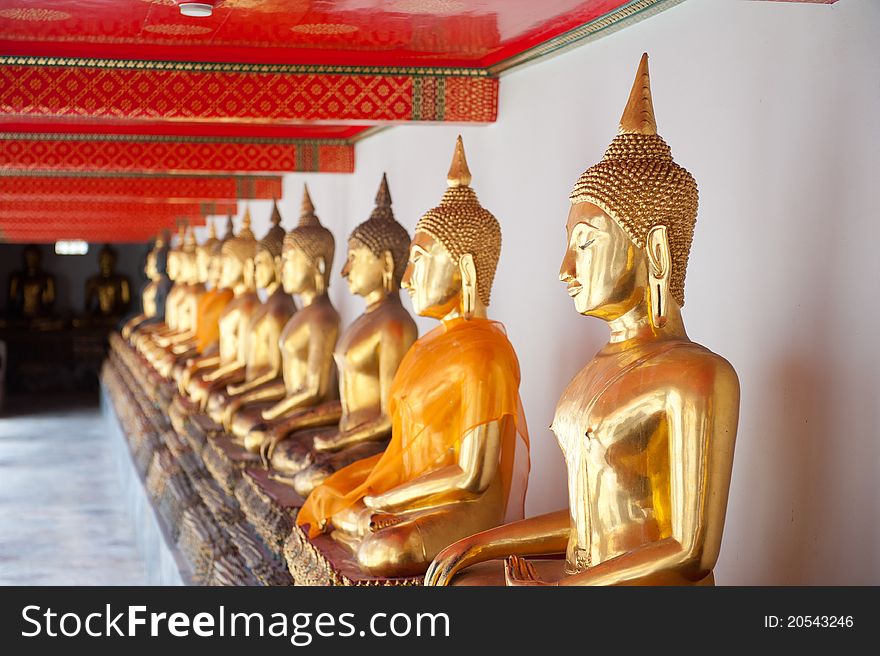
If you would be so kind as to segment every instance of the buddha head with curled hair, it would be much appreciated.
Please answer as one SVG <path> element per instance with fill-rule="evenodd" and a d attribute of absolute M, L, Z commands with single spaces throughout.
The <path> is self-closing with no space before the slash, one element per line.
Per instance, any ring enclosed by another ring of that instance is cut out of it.
<path fill-rule="evenodd" d="M 242 283 L 251 288 L 253 282 L 252 277 L 252 262 L 256 253 L 257 241 L 250 227 L 251 223 L 250 210 L 246 207 L 241 229 L 237 235 L 224 241 L 221 247 L 221 287 L 232 288 Z"/>
<path fill-rule="evenodd" d="M 395 218 L 391 206 L 392 202 L 386 175 L 383 175 L 375 201 L 375 207 L 368 219 L 357 226 L 352 232 L 349 238 L 347 259 L 342 270 L 342 276 L 347 279 L 351 292 L 367 298 L 380 290 L 382 298 L 399 290 L 407 261 L 410 239 L 408 232 Z"/>
<path fill-rule="evenodd" d="M 300 220 L 297 226 L 285 235 L 282 248 L 282 282 L 285 292 L 292 294 L 299 294 L 304 292 L 325 293 L 329 285 L 330 271 L 332 267 L 335 249 L 335 241 L 331 232 L 321 224 L 316 213 L 306 185 L 303 194 Z"/>
<path fill-rule="evenodd" d="M 458 136 L 451 166 L 447 178 L 448 187 L 439 205 L 425 213 L 418 222 L 409 253 L 409 263 L 402 283 L 412 298 L 414 309 L 418 314 L 439 319 L 459 315 L 468 318 L 485 313 L 485 307 L 489 305 L 492 286 L 501 250 L 501 232 L 499 222 L 490 212 L 481 206 L 474 190 L 470 187 L 471 177 L 467 164 L 462 139 Z"/>
<path fill-rule="evenodd" d="M 280 280 L 282 246 L 286 232 L 281 225 L 281 217 L 277 201 L 273 201 L 272 213 L 270 219 L 271 227 L 263 238 L 258 242 L 254 262 L 256 286 L 264 289 Z"/>
<path fill-rule="evenodd" d="M 601 161 L 587 169 L 576 182 L 570 196 L 571 206 L 567 224 L 568 242 L 560 273 L 579 313 L 608 320 L 622 316 L 646 300 L 653 325 L 659 328 L 683 306 L 685 277 L 697 214 L 698 195 L 696 182 L 689 172 L 674 162 L 669 145 L 658 135 L 652 100 L 646 53 L 642 58 L 619 128 Z"/>

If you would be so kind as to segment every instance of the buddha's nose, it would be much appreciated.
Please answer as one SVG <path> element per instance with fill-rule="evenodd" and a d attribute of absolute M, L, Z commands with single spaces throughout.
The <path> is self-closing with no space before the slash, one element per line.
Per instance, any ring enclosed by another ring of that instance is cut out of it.
<path fill-rule="evenodd" d="M 412 272 L 413 267 L 411 263 L 408 263 L 401 280 L 401 288 L 407 290 L 411 288 L 411 284 Z"/>

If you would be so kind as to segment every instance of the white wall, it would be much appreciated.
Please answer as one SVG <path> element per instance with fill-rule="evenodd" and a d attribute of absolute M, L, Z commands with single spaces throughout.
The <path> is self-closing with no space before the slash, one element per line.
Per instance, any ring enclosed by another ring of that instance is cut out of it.
<path fill-rule="evenodd" d="M 522 395 L 531 431 L 533 465 L 527 509 L 531 515 L 566 505 L 563 460 L 548 428 L 556 402 L 569 379 L 605 341 L 603 323 L 577 315 L 558 278 L 570 186 L 583 169 L 597 161 L 614 134 L 642 51 L 649 51 L 658 130 L 700 184 L 701 205 L 689 270 L 684 315 L 691 337 L 730 359 L 740 375 L 742 390 L 741 418 L 727 523 L 716 579 L 723 584 L 880 584 L 880 507 L 875 480 L 880 476 L 880 350 L 875 333 L 878 324 L 877 191 L 880 144 L 880 1 L 842 0 L 833 6 L 732 0 L 690 0 L 632 27 L 502 78 L 499 122 L 485 127 L 411 126 L 392 128 L 357 145 L 357 172 L 352 176 L 287 176 L 282 210 L 290 227 L 298 214 L 301 182 L 308 179 L 319 214 L 343 246 L 349 230 L 368 216 L 382 171 L 388 172 L 397 217 L 411 230 L 420 215 L 440 200 L 456 133 L 463 135 L 478 195 L 503 224 L 504 246 L 489 313 L 507 326 L 523 370 Z M 335 277 L 333 297 L 349 321 L 362 307 Z M 253 204 L 257 233 L 265 232 L 269 204 Z M 342 265 L 341 245 L 334 270 Z M 433 324 L 420 319 L 423 332 Z"/>

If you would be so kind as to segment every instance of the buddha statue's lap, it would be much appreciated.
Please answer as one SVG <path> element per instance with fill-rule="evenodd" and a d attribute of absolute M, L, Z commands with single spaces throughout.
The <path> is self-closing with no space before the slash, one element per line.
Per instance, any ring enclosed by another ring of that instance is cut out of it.
<path fill-rule="evenodd" d="M 578 313 L 607 321 L 612 338 L 570 383 L 558 403 L 552 427 L 567 463 L 569 510 L 531 518 L 469 536 L 442 550 L 428 570 L 426 584 L 505 583 L 515 585 L 712 585 L 724 522 L 738 414 L 739 388 L 735 372 L 727 361 L 688 339 L 681 316 L 686 266 L 697 212 L 697 190 L 693 177 L 673 161 L 669 148 L 656 132 L 647 68 L 644 55 L 617 135 L 600 163 L 586 170 L 573 188 L 567 225 L 568 241 L 560 272 Z M 558 562 L 526 559 L 557 556 Z"/>
<path fill-rule="evenodd" d="M 297 524 L 308 527 L 311 538 L 324 531 L 351 550 L 365 573 L 389 578 L 422 574 L 438 551 L 464 535 L 498 525 L 506 517 L 521 517 L 528 441 L 518 393 L 519 369 L 515 354 L 500 324 L 484 318 L 500 249 L 500 230 L 497 220 L 479 204 L 470 184 L 462 143 L 459 138 L 448 178 L 449 188 L 440 205 L 420 218 L 409 252 L 409 264 L 403 279 L 417 313 L 441 320 L 441 325 L 416 341 L 403 357 L 388 393 L 388 412 L 392 436 L 384 452 L 355 462 L 335 472 L 313 490 L 297 517 Z"/>

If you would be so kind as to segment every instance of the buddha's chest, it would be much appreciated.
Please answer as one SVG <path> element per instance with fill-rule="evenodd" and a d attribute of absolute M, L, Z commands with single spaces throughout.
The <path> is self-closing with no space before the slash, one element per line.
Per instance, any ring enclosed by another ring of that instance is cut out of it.
<path fill-rule="evenodd" d="M 144 314 L 149 317 L 155 316 L 157 309 L 156 302 L 158 290 L 158 286 L 154 283 L 150 283 L 144 290 L 142 294 L 142 301 Z"/>
<path fill-rule="evenodd" d="M 566 460 L 572 530 L 568 562 L 569 571 L 579 571 L 654 538 L 666 523 L 669 500 L 669 444 L 662 392 L 655 391 L 636 362 L 605 362 L 590 363 L 571 383 L 559 401 L 552 427 Z"/>
<path fill-rule="evenodd" d="M 364 321 L 364 317 L 360 317 L 343 334 L 337 344 L 333 355 L 343 381 L 348 377 L 372 374 L 378 376 L 379 343 L 381 339 L 381 335 L 372 322 Z"/>

